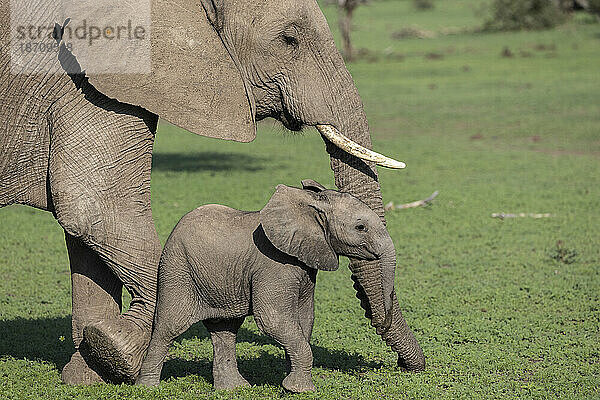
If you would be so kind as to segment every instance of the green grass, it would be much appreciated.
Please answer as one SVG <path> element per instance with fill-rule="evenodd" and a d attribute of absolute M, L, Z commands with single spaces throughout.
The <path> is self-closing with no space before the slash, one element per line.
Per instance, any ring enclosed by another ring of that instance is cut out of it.
<path fill-rule="evenodd" d="M 60 372 L 73 350 L 70 335 L 70 283 L 67 257 L 61 230 L 49 214 L 21 206 L 0 209 L 0 398 L 14 399 L 229 398 L 514 398 L 600 398 L 600 85 L 600 26 L 580 16 L 553 31 L 486 34 L 472 33 L 483 20 L 474 13 L 480 1 L 437 1 L 434 11 L 413 11 L 410 1 L 377 1 L 356 11 L 356 47 L 370 49 L 370 57 L 350 65 L 370 120 L 375 148 L 408 163 L 405 171 L 380 170 L 384 201 L 402 203 L 426 197 L 435 190 L 441 191 L 432 207 L 388 212 L 388 225 L 399 255 L 396 287 L 403 310 L 426 355 L 428 367 L 422 374 L 407 374 L 394 369 L 395 359 L 362 315 L 345 265 L 335 272 L 319 274 L 316 295 L 316 314 L 313 338 L 315 394 L 287 395 L 280 388 L 284 367 L 283 351 L 258 331 L 250 317 L 240 332 L 238 349 L 241 372 L 256 386 L 233 393 L 212 391 L 210 371 L 211 347 L 206 331 L 198 324 L 177 341 L 164 368 L 162 385 L 156 389 L 109 385 L 70 387 L 60 384 Z M 246 210 L 261 209 L 278 183 L 298 185 L 301 179 L 312 178 L 331 187 L 332 175 L 322 141 L 311 130 L 298 137 L 270 124 L 261 125 L 257 139 L 248 145 L 202 138 L 161 123 L 156 142 L 152 182 L 153 210 L 162 243 L 185 212 L 204 203 L 220 203 Z M 389 33 L 407 26 L 438 32 L 453 26 L 461 33 L 426 39 L 393 40 Z M 493 219 L 493 212 L 552 213 L 552 218 Z M 574 263 L 566 264 L 553 259 L 559 239 L 565 249 L 577 251 Z M 331 25 L 335 27 L 335 9 L 325 7 Z M 514 57 L 500 56 L 506 46 Z"/>

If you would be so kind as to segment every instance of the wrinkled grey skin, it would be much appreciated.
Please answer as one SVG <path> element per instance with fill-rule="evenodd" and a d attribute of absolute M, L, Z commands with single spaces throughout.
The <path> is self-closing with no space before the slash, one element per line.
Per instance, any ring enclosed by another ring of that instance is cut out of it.
<path fill-rule="evenodd" d="M 12 204 L 25 204 L 52 212 L 64 230 L 71 268 L 73 293 L 73 338 L 76 351 L 61 373 L 66 383 L 133 382 L 149 340 L 156 299 L 156 284 L 160 247 L 152 219 L 150 201 L 150 174 L 153 142 L 159 117 L 143 108 L 122 103 L 97 91 L 82 74 L 70 75 L 61 72 L 58 60 L 46 60 L 59 72 L 36 75 L 14 75 L 10 73 L 8 0 L 0 0 L 0 207 Z M 305 125 L 330 124 L 359 144 L 371 149 L 369 128 L 359 95 L 336 47 L 325 19 L 315 0 L 279 0 L 249 1 L 201 0 L 208 18 L 233 59 L 250 94 L 255 119 L 275 118 L 294 131 Z M 350 266 L 358 298 L 377 331 L 399 356 L 397 364 L 410 370 L 424 369 L 424 355 L 401 314 L 395 295 L 391 298 L 382 294 L 381 260 L 362 260 L 351 258 Z M 375 166 L 348 154 L 324 139 L 337 187 L 365 202 L 385 223 L 383 205 Z M 133 297 L 129 311 L 121 315 L 121 289 L 124 284 Z"/>
<path fill-rule="evenodd" d="M 326 189 L 314 181 L 303 181 L 303 189 L 279 185 L 267 205 L 259 212 L 245 212 L 218 205 L 208 205 L 197 208 L 183 217 L 170 235 L 162 254 L 159 268 L 158 295 L 152 338 L 136 384 L 158 385 L 163 362 L 172 341 L 197 321 L 203 321 L 211 335 L 214 351 L 213 376 L 215 389 L 229 389 L 249 384 L 238 371 L 235 353 L 236 332 L 247 315 L 254 315 L 258 327 L 285 348 L 289 374 L 281 384 L 291 392 L 315 390 L 311 376 L 312 355 L 309 343 L 314 321 L 314 291 L 317 270 L 334 270 L 338 268 L 338 254 L 361 260 L 383 260 L 380 273 L 386 283 L 382 290 L 382 296 L 392 297 L 393 290 L 395 255 L 392 241 L 379 217 L 365 204 L 351 195 Z"/>

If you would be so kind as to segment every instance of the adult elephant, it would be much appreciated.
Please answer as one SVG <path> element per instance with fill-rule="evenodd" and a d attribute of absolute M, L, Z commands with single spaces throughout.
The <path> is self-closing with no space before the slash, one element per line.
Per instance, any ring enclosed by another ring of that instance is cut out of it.
<path fill-rule="evenodd" d="M 231 0 L 152 0 L 151 72 L 86 74 L 76 50 L 68 51 L 68 24 L 57 24 L 49 37 L 61 46 L 41 55 L 32 53 L 15 59 L 14 16 L 35 22 L 39 26 L 51 26 L 63 20 L 70 8 L 56 9 L 56 0 L 0 1 L 0 206 L 16 203 L 25 204 L 52 212 L 64 230 L 71 268 L 73 293 L 73 338 L 76 351 L 62 372 L 63 382 L 78 383 L 133 381 L 148 343 L 155 305 L 157 266 L 161 249 L 152 220 L 150 204 L 150 175 L 153 140 L 159 116 L 196 134 L 245 142 L 255 138 L 255 121 L 273 116 L 291 130 L 300 130 L 304 125 L 317 127 L 325 142 L 338 188 L 359 197 L 385 220 L 375 163 L 398 168 L 402 164 L 367 150 L 371 145 L 368 125 L 357 90 L 334 43 L 326 21 L 315 0 Z M 398 365 L 411 371 L 424 369 L 424 355 L 402 316 L 395 296 L 384 296 L 384 279 L 380 263 L 351 260 L 350 268 L 359 300 L 378 332 L 398 355 Z M 121 315 L 122 284 L 133 295 L 130 309 Z M 35 36 L 40 30 L 32 29 L 19 32 Z"/>

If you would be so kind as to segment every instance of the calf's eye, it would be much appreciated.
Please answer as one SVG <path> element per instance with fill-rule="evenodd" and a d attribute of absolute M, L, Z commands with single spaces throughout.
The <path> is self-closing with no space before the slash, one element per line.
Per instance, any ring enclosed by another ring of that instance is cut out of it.
<path fill-rule="evenodd" d="M 365 232 L 367 231 L 367 227 L 363 224 L 359 224 L 355 226 L 355 228 L 356 230 L 361 232 Z"/>

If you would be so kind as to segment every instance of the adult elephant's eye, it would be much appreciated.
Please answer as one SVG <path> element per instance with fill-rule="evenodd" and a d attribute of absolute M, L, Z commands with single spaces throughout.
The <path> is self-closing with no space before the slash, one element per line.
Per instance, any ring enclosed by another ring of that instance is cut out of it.
<path fill-rule="evenodd" d="M 288 46 L 295 48 L 297 48 L 299 44 L 298 40 L 296 37 L 286 33 L 283 33 L 282 36 L 283 42 Z"/>
<path fill-rule="evenodd" d="M 293 49 L 297 49 L 299 45 L 299 31 L 298 27 L 293 24 L 288 26 L 284 29 L 281 32 L 280 38 L 285 46 Z"/>
<path fill-rule="evenodd" d="M 355 226 L 355 228 L 356 230 L 361 232 L 365 232 L 367 231 L 367 227 L 363 224 L 359 224 Z"/>

